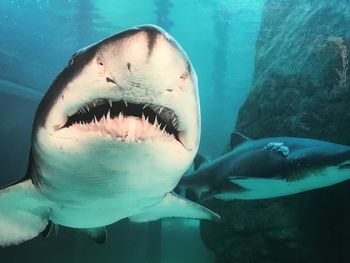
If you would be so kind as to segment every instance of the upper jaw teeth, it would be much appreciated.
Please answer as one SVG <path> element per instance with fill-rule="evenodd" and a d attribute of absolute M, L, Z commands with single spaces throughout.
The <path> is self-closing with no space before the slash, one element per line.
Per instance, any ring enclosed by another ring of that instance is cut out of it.
<path fill-rule="evenodd" d="M 104 117 L 110 119 L 123 115 L 127 117 L 137 117 L 159 127 L 159 129 L 174 135 L 177 139 L 178 127 L 178 120 L 176 114 L 170 109 L 166 107 L 147 103 L 144 104 L 129 102 L 123 99 L 117 101 L 110 99 L 96 99 L 80 107 L 75 113 L 68 117 L 66 124 L 62 127 L 68 127 L 77 123 L 88 124 L 94 122 L 99 122 Z"/>

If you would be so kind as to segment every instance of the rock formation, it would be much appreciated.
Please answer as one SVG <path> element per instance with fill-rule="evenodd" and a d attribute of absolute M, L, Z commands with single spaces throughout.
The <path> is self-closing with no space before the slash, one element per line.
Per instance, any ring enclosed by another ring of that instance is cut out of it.
<path fill-rule="evenodd" d="M 305 0 L 266 0 L 261 28 L 257 41 L 254 77 L 251 90 L 246 101 L 240 110 L 235 129 L 251 138 L 275 136 L 293 136 L 315 138 L 350 145 L 350 79 L 349 75 L 350 35 L 350 22 L 349 1 Z M 201 235 L 207 246 L 216 253 L 216 263 L 240 262 L 244 263 L 315 262 L 350 262 L 350 182 L 331 187 L 287 197 L 268 200 L 252 201 L 238 201 L 227 202 L 212 200 L 205 204 L 222 215 L 222 223 L 201 223 Z"/>

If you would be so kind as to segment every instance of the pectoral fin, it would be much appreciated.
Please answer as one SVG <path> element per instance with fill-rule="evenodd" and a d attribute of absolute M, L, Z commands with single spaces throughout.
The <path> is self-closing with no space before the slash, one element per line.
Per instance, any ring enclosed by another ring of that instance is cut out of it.
<path fill-rule="evenodd" d="M 18 244 L 25 241 L 33 238 L 45 230 L 48 221 L 50 209 L 43 201 L 43 199 L 37 191 L 30 180 L 27 180 L 22 182 L 5 188 L 0 190 L 0 247 Z"/>
<path fill-rule="evenodd" d="M 144 222 L 156 220 L 161 218 L 174 217 L 179 217 L 196 219 L 215 220 L 219 220 L 220 216 L 212 211 L 198 204 L 183 198 L 179 196 L 172 192 L 173 193 L 168 193 L 160 203 L 147 209 L 143 212 L 137 215 L 130 217 L 130 220 L 136 222 Z"/>
<path fill-rule="evenodd" d="M 97 243 L 102 244 L 103 244 L 106 242 L 107 238 L 107 231 L 106 227 L 97 227 L 95 228 L 91 228 L 81 229 L 81 231 L 88 235 L 91 239 Z"/>

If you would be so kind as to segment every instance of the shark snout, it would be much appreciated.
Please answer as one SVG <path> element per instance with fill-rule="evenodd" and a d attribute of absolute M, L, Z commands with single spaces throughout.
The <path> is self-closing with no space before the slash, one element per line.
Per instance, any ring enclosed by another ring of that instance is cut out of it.
<path fill-rule="evenodd" d="M 327 142 L 322 145 L 322 144 L 318 147 L 313 148 L 308 150 L 305 150 L 305 154 L 304 156 L 309 160 L 310 164 L 323 165 L 342 166 L 345 164 L 349 164 L 350 166 L 350 147 L 345 145 L 336 144 Z"/>
<path fill-rule="evenodd" d="M 167 33 L 157 26 L 145 25 L 119 32 L 97 43 L 82 49 L 75 53 L 69 61 L 67 66 L 57 77 L 51 86 L 50 91 L 41 102 L 36 119 L 36 129 L 42 128 L 50 136 L 48 140 L 45 133 L 38 141 L 53 141 L 54 146 L 59 145 L 65 149 L 76 148 L 92 144 L 91 138 L 96 138 L 112 144 L 120 144 L 131 143 L 146 145 L 157 142 L 160 148 L 166 145 L 174 147 L 174 151 L 183 153 L 184 165 L 190 163 L 199 145 L 200 123 L 198 88 L 196 73 L 188 57 L 179 44 Z M 67 139 L 80 141 L 75 144 L 66 144 Z"/>
<path fill-rule="evenodd" d="M 176 91 L 176 89 L 183 89 L 192 84 L 195 79 L 194 73 L 188 57 L 180 46 L 167 32 L 156 26 L 150 25 L 135 28 L 115 35 L 102 42 L 96 56 L 96 61 L 106 81 L 112 85 L 115 84 L 122 88 L 137 88 L 141 87 L 151 89 L 155 86 L 158 91 L 171 92 Z"/>
<path fill-rule="evenodd" d="M 169 34 L 159 27 L 151 25 L 144 25 L 117 34 L 100 43 L 97 53 L 98 75 L 104 77 L 98 81 L 104 84 L 99 86 L 102 91 L 107 91 L 107 97 L 116 100 L 122 99 L 130 103 L 137 103 L 145 105 L 153 104 L 158 105 L 162 108 L 168 108 L 173 111 L 178 120 L 179 139 L 188 151 L 194 151 L 198 146 L 199 138 L 192 139 L 199 136 L 199 116 L 198 101 L 197 78 L 194 70 L 187 55 L 178 43 Z M 104 95 L 97 95 L 101 97 Z"/>

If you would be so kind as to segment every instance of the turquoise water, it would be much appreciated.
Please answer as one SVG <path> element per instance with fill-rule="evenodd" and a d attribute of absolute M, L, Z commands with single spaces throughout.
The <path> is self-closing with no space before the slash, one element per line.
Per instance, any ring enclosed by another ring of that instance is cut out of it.
<path fill-rule="evenodd" d="M 350 80 L 349 56 L 350 52 L 350 0 L 156 0 L 46 0 L 7 0 L 0 3 L 0 188 L 22 178 L 26 170 L 31 143 L 31 131 L 35 111 L 41 98 L 57 75 L 67 64 L 71 56 L 77 50 L 97 42 L 120 31 L 142 24 L 155 24 L 165 29 L 176 39 L 187 53 L 198 75 L 202 127 L 199 153 L 215 159 L 230 149 L 231 134 L 234 130 L 254 139 L 273 137 L 273 141 L 265 146 L 263 151 L 286 149 L 284 144 L 274 139 L 279 136 L 310 138 L 350 146 Z M 108 241 L 101 246 L 79 231 L 63 227 L 46 238 L 40 236 L 24 243 L 0 249 L 0 263 L 26 262 L 111 263 L 293 263 L 350 263 L 350 184 L 348 180 L 333 186 L 288 196 L 262 200 L 203 201 L 204 205 L 221 215 L 221 222 L 210 222 L 185 219 L 165 219 L 150 223 L 134 224 L 125 219 L 108 226 Z M 316 163 L 320 171 L 332 171 L 336 176 L 340 170 L 346 179 L 349 160 L 343 161 L 343 154 L 337 154 L 342 163 L 325 168 L 327 154 L 316 147 L 315 152 L 296 152 L 295 161 L 312 156 L 312 162 L 305 161 L 306 166 Z M 267 172 L 261 176 L 269 178 L 278 173 L 252 154 L 238 160 L 249 160 L 248 168 L 244 165 L 235 170 L 243 174 L 235 183 L 244 183 L 244 172 L 253 171 L 260 176 L 257 166 Z M 276 180 L 290 186 L 295 179 L 302 186 L 307 174 L 313 174 L 317 170 L 301 169 L 291 170 L 292 179 L 286 181 Z M 0 245 L 2 241 L 3 220 L 10 211 L 4 209 L 3 194 L 8 192 L 0 190 Z M 221 162 L 214 170 L 219 179 L 233 172 Z M 286 158 L 296 149 L 289 147 L 280 159 Z M 245 181 L 247 189 L 256 182 L 256 177 Z M 238 191 L 237 196 L 242 196 L 238 185 L 227 190 Z M 272 182 L 266 179 L 263 184 L 254 184 L 258 188 Z M 312 181 L 317 185 L 326 185 L 320 181 Z M 206 167 L 213 167 L 217 162 L 213 161 Z M 261 149 L 252 147 L 251 153 Z M 214 179 L 216 187 L 221 183 Z M 276 179 L 287 179 L 281 175 Z M 257 141 L 250 141 L 253 146 Z M 330 183 L 334 180 L 329 176 Z"/>
<path fill-rule="evenodd" d="M 5 185 L 22 177 L 25 171 L 30 144 L 30 132 L 36 106 L 52 81 L 65 65 L 70 57 L 76 50 L 102 39 L 116 32 L 141 24 L 155 24 L 164 28 L 179 42 L 188 54 L 197 72 L 200 92 L 202 121 L 202 133 L 200 152 L 214 157 L 220 154 L 225 148 L 235 124 L 237 113 L 249 90 L 253 75 L 256 39 L 260 26 L 264 0 L 198 1 L 177 0 L 131 1 L 91 1 L 87 0 L 67 1 L 28 1 L 12 0 L 0 2 L 0 114 L 2 121 L 0 147 L 0 185 Z M 20 245 L 0 250 L 0 262 L 144 262 L 151 263 L 194 262 L 209 263 L 214 262 L 214 255 L 205 247 L 200 238 L 197 221 L 185 220 L 164 220 L 162 224 L 162 232 L 152 232 L 159 229 L 159 225 L 149 226 L 145 224 L 138 225 L 121 222 L 110 227 L 108 241 L 104 246 L 97 245 L 79 233 L 63 228 L 57 236 L 52 236 L 46 239 L 40 237 Z"/>

